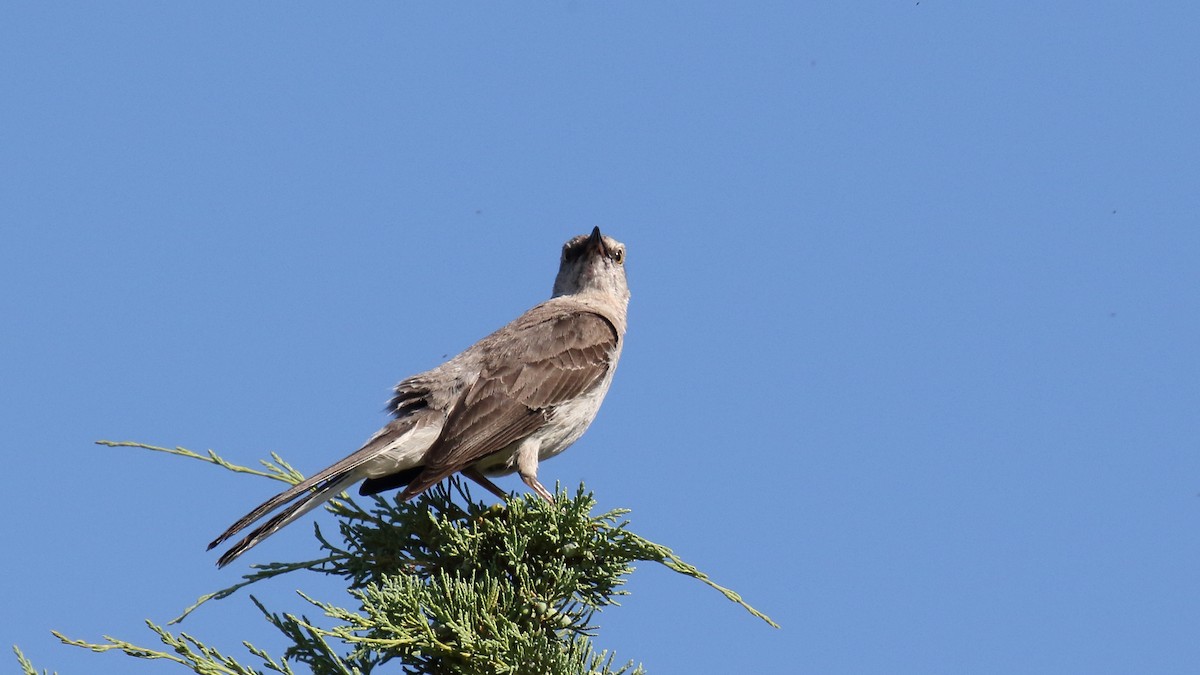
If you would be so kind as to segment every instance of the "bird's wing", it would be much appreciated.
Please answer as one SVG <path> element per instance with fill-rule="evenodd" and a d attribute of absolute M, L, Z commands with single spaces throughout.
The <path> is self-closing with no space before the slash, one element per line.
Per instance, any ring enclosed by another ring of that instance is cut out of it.
<path fill-rule="evenodd" d="M 392 421 L 377 432 L 358 450 L 323 470 L 267 500 L 244 516 L 208 545 L 209 551 L 232 536 L 281 506 L 296 499 L 311 490 L 317 493 L 327 493 L 326 499 L 331 498 L 346 487 L 343 483 L 353 472 L 369 462 L 406 434 L 422 426 L 441 423 L 441 413 L 429 408 L 424 408 L 404 417 Z M 350 484 L 360 479 L 362 475 L 354 475 Z M 329 489 L 337 485 L 336 491 Z"/>
<path fill-rule="evenodd" d="M 559 309 L 543 306 L 513 322 L 512 329 L 495 335 L 496 341 L 488 346 L 480 376 L 463 394 L 451 410 L 441 435 L 426 455 L 425 470 L 409 484 L 401 498 L 410 498 L 454 472 L 459 471 L 527 436 L 549 420 L 554 406 L 573 399 L 589 390 L 609 372 L 619 339 L 619 334 L 613 323 L 598 313 L 582 308 Z"/>

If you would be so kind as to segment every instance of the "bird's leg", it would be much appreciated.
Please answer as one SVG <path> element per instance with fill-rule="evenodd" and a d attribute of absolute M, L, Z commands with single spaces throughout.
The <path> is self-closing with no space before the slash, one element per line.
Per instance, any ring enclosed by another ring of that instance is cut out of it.
<path fill-rule="evenodd" d="M 501 499 L 506 501 L 510 496 L 481 473 L 475 467 L 468 467 L 460 471 L 460 473 L 483 487 Z"/>
<path fill-rule="evenodd" d="M 554 503 L 554 496 L 537 480 L 538 456 L 538 448 L 528 443 L 523 443 L 516 452 L 516 461 L 518 472 L 523 482 L 549 503 Z"/>
<path fill-rule="evenodd" d="M 531 476 L 521 475 L 522 480 L 540 496 L 548 502 L 553 504 L 555 500 L 552 494 L 537 480 L 536 476 Z"/>

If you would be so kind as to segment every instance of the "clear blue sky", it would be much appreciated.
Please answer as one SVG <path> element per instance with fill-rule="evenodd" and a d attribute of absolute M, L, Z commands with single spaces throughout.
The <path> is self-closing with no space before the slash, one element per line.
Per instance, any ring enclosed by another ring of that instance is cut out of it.
<path fill-rule="evenodd" d="M 19 643 L 38 666 L 70 673 L 180 671 L 58 646 L 50 629 L 93 640 L 105 633 L 151 643 L 141 619 L 167 620 L 200 595 L 233 582 L 245 567 L 217 571 L 203 545 L 276 485 L 153 453 L 94 447 L 101 438 L 210 449 L 246 464 L 275 450 L 309 473 L 354 449 L 386 419 L 381 410 L 393 382 L 438 363 L 548 295 L 561 242 L 596 225 L 627 244 L 632 303 L 626 354 L 598 423 L 571 451 L 542 466 L 543 479 L 594 488 L 603 508 L 631 507 L 634 527 L 738 591 L 784 625 L 775 632 L 701 585 L 648 566 L 633 576 L 626 604 L 602 614 L 598 643 L 659 673 L 1195 673 L 1200 666 L 1200 47 L 1200 3 L 926 1 L 853 3 L 454 3 L 5 3 L 0 9 L 0 412 L 7 483 L 0 644 Z M 182 628 L 234 653 L 243 637 L 273 650 L 282 644 L 242 595 L 199 611 Z M 311 525 L 323 512 L 262 545 L 240 563 L 302 558 L 312 552 Z M 277 611 L 305 611 L 297 585 L 334 600 L 337 590 L 299 577 L 255 591 Z"/>

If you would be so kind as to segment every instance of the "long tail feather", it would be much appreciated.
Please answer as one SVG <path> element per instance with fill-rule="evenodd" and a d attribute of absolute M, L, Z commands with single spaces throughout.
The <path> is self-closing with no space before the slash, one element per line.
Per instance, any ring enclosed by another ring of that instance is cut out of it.
<path fill-rule="evenodd" d="M 298 499 L 297 504 L 287 508 L 237 545 L 242 548 L 232 555 L 232 550 L 222 558 L 222 566 L 262 539 L 346 488 L 351 484 L 368 476 L 362 467 L 369 464 L 383 453 L 399 453 L 402 457 L 408 455 L 419 456 L 436 437 L 441 426 L 442 414 L 433 409 L 422 408 L 402 418 L 394 420 L 375 433 L 360 449 L 314 475 L 268 499 L 241 518 L 208 545 L 210 551 L 279 507 Z M 411 471 L 399 470 L 400 476 L 375 479 L 390 484 L 403 485 Z M 249 544 L 245 542 L 256 537 L 255 541 Z"/>
<path fill-rule="evenodd" d="M 207 550 L 212 550 L 226 540 L 280 506 L 295 499 L 304 493 L 314 489 L 319 492 L 323 490 L 322 483 L 327 483 L 341 479 L 347 473 L 343 471 L 340 475 L 332 475 L 322 472 L 295 485 L 267 500 L 252 510 L 236 522 L 207 546 Z"/>
<path fill-rule="evenodd" d="M 351 473 L 331 478 L 318 488 L 292 504 L 253 530 L 245 537 L 235 544 L 219 558 L 217 565 L 222 568 L 265 539 L 300 517 L 336 496 L 360 478 Z M 222 539 L 231 534 L 226 532 Z M 256 519 L 251 518 L 249 523 Z M 237 530 L 231 527 L 232 532 Z M 272 506 L 265 511 L 271 510 Z"/>

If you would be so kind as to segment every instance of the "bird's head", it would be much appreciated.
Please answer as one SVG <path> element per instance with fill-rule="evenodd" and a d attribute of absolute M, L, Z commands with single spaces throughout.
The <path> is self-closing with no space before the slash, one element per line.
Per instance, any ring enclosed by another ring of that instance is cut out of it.
<path fill-rule="evenodd" d="M 602 235 L 599 228 L 595 227 L 590 235 L 579 235 L 567 241 L 563 246 L 559 272 L 554 283 L 553 296 L 571 295 L 585 293 L 599 293 L 616 297 L 625 302 L 630 298 L 624 266 L 626 254 L 626 246 L 613 238 Z"/>

